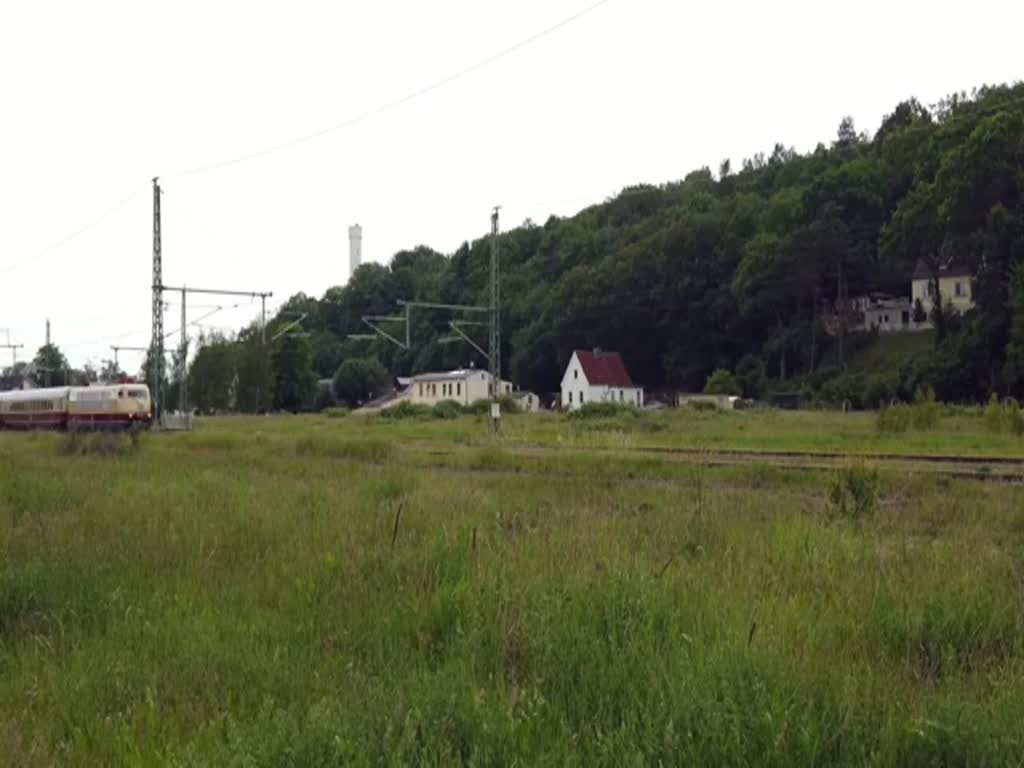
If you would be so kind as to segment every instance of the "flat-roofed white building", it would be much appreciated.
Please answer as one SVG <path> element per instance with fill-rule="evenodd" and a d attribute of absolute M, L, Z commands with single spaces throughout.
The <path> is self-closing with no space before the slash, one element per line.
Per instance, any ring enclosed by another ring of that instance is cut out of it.
<path fill-rule="evenodd" d="M 423 373 L 414 377 L 410 389 L 410 399 L 413 403 L 431 406 L 444 401 L 452 400 L 466 406 L 480 400 L 490 399 L 490 372 L 477 369 L 461 369 L 455 371 L 435 373 Z M 511 395 L 513 391 L 512 383 L 502 380 L 500 392 L 504 395 Z"/>

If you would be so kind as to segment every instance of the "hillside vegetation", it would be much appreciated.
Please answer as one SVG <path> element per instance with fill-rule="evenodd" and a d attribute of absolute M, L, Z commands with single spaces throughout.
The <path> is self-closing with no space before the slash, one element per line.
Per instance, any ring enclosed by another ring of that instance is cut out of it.
<path fill-rule="evenodd" d="M 928 109 L 913 99 L 897 105 L 870 138 L 844 119 L 833 142 L 803 155 L 781 144 L 734 167 L 724 161 L 716 173 L 700 168 L 676 183 L 634 186 L 569 218 L 525 223 L 502 234 L 504 358 L 517 385 L 540 392 L 553 392 L 572 349 L 598 346 L 623 352 L 634 378 L 649 388 L 700 390 L 715 369 L 766 369 L 765 389 L 804 389 L 811 397 L 867 405 L 906 398 L 931 385 L 941 400 L 986 401 L 990 393 L 1024 395 L 1024 85 L 983 88 L 971 95 L 957 94 Z M 244 354 L 247 386 L 262 375 L 257 394 L 238 398 L 243 410 L 265 401 L 291 409 L 311 400 L 313 377 L 331 378 L 345 359 L 376 357 L 395 375 L 483 363 L 467 344 L 441 343 L 450 333 L 444 313 L 414 312 L 409 351 L 382 341 L 349 340 L 349 334 L 366 332 L 362 315 L 394 314 L 398 298 L 462 304 L 486 304 L 490 242 L 482 237 L 446 256 L 423 246 L 396 254 L 389 265 L 365 264 L 344 287 L 330 288 L 321 298 L 294 295 L 273 323 L 277 329 L 299 317 L 310 338 L 285 338 L 263 364 Z M 935 274 L 942 263 L 966 264 L 974 273 L 976 309 L 961 317 L 948 309 L 936 311 L 929 354 L 893 359 L 891 367 L 851 380 L 847 372 L 858 351 L 873 340 L 844 332 L 846 299 L 871 291 L 909 295 L 911 274 L 919 261 Z M 209 372 L 218 342 L 209 340 L 195 362 L 196 397 L 226 402 L 231 378 Z"/>

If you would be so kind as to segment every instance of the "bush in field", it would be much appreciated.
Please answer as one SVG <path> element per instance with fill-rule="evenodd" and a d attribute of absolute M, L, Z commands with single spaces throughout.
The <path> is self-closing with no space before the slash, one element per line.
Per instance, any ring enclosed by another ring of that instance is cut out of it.
<path fill-rule="evenodd" d="M 894 433 L 905 432 L 912 428 L 919 430 L 929 430 L 937 426 L 943 411 L 943 406 L 936 401 L 934 390 L 930 388 L 918 391 L 912 404 L 899 404 L 891 406 L 884 406 L 878 411 L 877 426 L 879 432 L 888 433 Z"/>
<path fill-rule="evenodd" d="M 912 425 L 912 407 L 903 403 L 890 406 L 883 405 L 878 412 L 876 426 L 879 433 L 902 433 L 910 429 Z"/>
<path fill-rule="evenodd" d="M 983 419 L 987 430 L 994 433 L 1008 433 L 1018 436 L 1024 435 L 1024 411 L 1014 399 L 1010 398 L 1000 403 L 997 395 L 993 393 L 983 412 Z"/>
<path fill-rule="evenodd" d="M 704 394 L 737 395 L 741 395 L 741 388 L 735 376 L 730 371 L 723 369 L 716 369 L 708 378 L 704 390 Z"/>
<path fill-rule="evenodd" d="M 882 375 L 876 375 L 867 379 L 863 394 L 863 405 L 868 408 L 881 408 L 896 397 L 897 383 L 893 378 Z"/>
<path fill-rule="evenodd" d="M 392 407 L 381 410 L 379 417 L 389 419 L 418 419 L 429 418 L 432 412 L 430 407 L 422 404 L 415 404 L 406 400 Z"/>
<path fill-rule="evenodd" d="M 341 406 L 337 406 L 333 407 L 329 407 L 322 411 L 323 415 L 329 418 L 335 419 L 338 418 L 343 418 L 349 415 L 350 411 L 348 408 Z"/>
<path fill-rule="evenodd" d="M 829 510 L 832 517 L 840 519 L 860 519 L 875 512 L 878 502 L 880 481 L 877 470 L 855 465 L 838 470 L 831 478 L 829 489 Z"/>
<path fill-rule="evenodd" d="M 578 409 L 568 412 L 567 417 L 574 420 L 584 420 L 591 419 L 612 418 L 622 415 L 639 415 L 639 410 L 632 406 L 611 402 L 590 402 L 585 404 Z"/>
<path fill-rule="evenodd" d="M 437 419 L 453 419 L 463 415 L 464 411 L 463 406 L 456 401 L 452 400 L 446 400 L 435 404 L 431 410 L 431 415 Z"/>
<path fill-rule="evenodd" d="M 487 399 L 481 399 L 475 401 L 464 409 L 465 413 L 473 415 L 490 415 L 491 400 Z M 499 398 L 501 409 L 503 415 L 516 414 L 521 412 L 519 405 L 515 400 L 506 395 Z"/>
<path fill-rule="evenodd" d="M 717 412 L 720 410 L 717 403 L 699 400 L 692 400 L 685 403 L 683 407 L 689 410 L 707 412 Z"/>
<path fill-rule="evenodd" d="M 844 373 L 826 382 L 821 388 L 819 393 L 822 400 L 836 408 L 848 407 L 852 409 L 862 409 L 866 396 L 866 385 L 862 374 L 848 374 Z"/>
<path fill-rule="evenodd" d="M 939 422 L 942 412 L 942 406 L 936 400 L 935 390 L 931 387 L 921 390 L 920 388 L 915 395 L 914 402 L 912 406 L 913 425 L 916 429 L 925 430 L 934 428 Z"/>

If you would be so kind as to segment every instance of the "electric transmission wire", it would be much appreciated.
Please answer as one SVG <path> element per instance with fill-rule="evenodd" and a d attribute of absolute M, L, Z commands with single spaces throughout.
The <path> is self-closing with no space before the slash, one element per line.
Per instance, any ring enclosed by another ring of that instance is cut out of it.
<path fill-rule="evenodd" d="M 599 0 L 577 12 L 477 62 L 441 79 L 398 98 L 319 130 L 255 151 L 178 172 L 170 176 L 192 176 L 238 164 L 286 150 L 317 139 L 334 132 L 354 126 L 369 119 L 391 111 L 466 77 L 492 64 L 585 17 L 612 0 Z"/>
<path fill-rule="evenodd" d="M 59 241 L 48 246 L 37 252 L 9 265 L 0 267 L 0 274 L 7 274 L 17 270 L 29 263 L 63 247 L 98 226 L 138 197 L 141 192 L 148 187 L 147 183 L 136 188 L 119 202 L 109 208 L 100 215 L 82 227 Z"/>
<path fill-rule="evenodd" d="M 334 132 L 348 128 L 382 114 L 389 112 L 468 76 L 556 32 L 608 4 L 612 0 L 598 0 L 579 11 L 477 62 L 441 79 L 384 104 L 314 132 L 277 144 L 231 158 L 181 171 L 168 175 L 177 177 L 197 175 L 270 155 L 314 140 Z M 141 192 L 150 187 L 148 183 L 136 188 L 119 202 L 81 228 L 59 241 L 17 262 L 0 267 L 0 274 L 8 274 L 43 256 L 64 246 L 88 232 L 133 201 Z"/>

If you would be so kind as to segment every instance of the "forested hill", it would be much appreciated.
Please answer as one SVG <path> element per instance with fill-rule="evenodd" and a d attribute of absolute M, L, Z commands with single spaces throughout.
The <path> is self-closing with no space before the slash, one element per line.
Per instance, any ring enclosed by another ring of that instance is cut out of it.
<path fill-rule="evenodd" d="M 857 132 L 849 119 L 842 121 L 835 139 L 804 155 L 780 145 L 733 168 L 725 161 L 715 174 L 705 167 L 663 186 L 635 186 L 570 218 L 551 218 L 541 226 L 528 221 L 500 236 L 505 370 L 519 386 L 542 392 L 554 391 L 572 349 L 598 346 L 623 352 L 634 378 L 650 388 L 701 389 L 712 370 L 762 361 L 778 389 L 800 385 L 828 392 L 871 385 L 888 396 L 910 396 L 917 387 L 931 384 L 943 399 L 980 399 L 992 392 L 1024 394 L 1024 83 L 952 96 L 929 110 L 914 100 L 898 104 L 871 136 Z M 448 315 L 431 311 L 414 313 L 411 352 L 384 342 L 348 340 L 348 334 L 367 332 L 360 319 L 365 314 L 393 314 L 398 298 L 464 304 L 486 304 L 490 241 L 484 236 L 446 256 L 423 246 L 396 254 L 389 266 L 364 264 L 347 286 L 329 289 L 321 299 L 293 296 L 275 322 L 279 327 L 304 311 L 314 369 L 329 378 L 346 358 L 376 356 L 396 375 L 483 363 L 466 344 L 449 342 Z M 977 308 L 963 317 L 939 312 L 934 350 L 923 361 L 884 373 L 885 381 L 851 381 L 844 368 L 851 351 L 865 340 L 843 334 L 827 321 L 847 299 L 873 290 L 909 296 L 911 274 L 920 259 L 933 270 L 951 261 L 973 269 Z"/>

